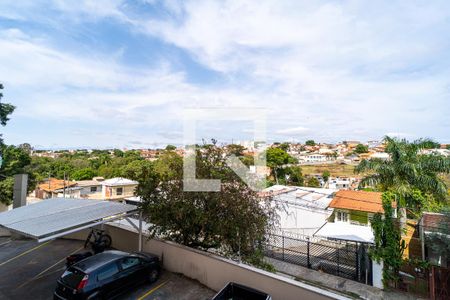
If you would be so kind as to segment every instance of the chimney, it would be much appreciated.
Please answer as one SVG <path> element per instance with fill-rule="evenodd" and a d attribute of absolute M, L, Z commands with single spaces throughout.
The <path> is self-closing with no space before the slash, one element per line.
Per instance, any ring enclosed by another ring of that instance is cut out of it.
<path fill-rule="evenodd" d="M 27 189 L 28 175 L 29 174 L 16 174 L 18 175 L 14 175 L 14 180 L 13 201 L 13 209 L 16 208 L 23 206 L 26 206 Z"/>

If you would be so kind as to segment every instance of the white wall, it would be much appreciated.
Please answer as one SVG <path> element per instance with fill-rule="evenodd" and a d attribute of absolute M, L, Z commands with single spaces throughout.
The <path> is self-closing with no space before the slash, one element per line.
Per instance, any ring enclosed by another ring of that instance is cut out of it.
<path fill-rule="evenodd" d="M 313 233 L 324 224 L 332 213 L 332 211 L 326 210 L 319 210 L 321 209 L 314 210 L 284 203 L 281 209 L 276 210 L 279 216 L 280 225 L 280 229 L 290 231 L 294 231 L 299 233 L 306 234 Z"/>
<path fill-rule="evenodd" d="M 149 240 L 146 239 L 143 246 L 144 251 L 156 254 L 163 259 L 164 268 L 171 272 L 180 273 L 188 277 L 196 280 L 210 288 L 217 291 L 231 281 L 243 284 L 268 293 L 273 297 L 273 300 L 286 300 L 309 299 L 315 300 L 336 299 L 349 299 L 340 295 L 291 279 L 224 258 L 205 252 L 186 247 L 175 243 L 153 239 Z M 107 225 L 106 229 L 112 237 L 113 241 L 113 247 L 121 250 L 130 251 L 135 251 L 138 243 L 138 235 L 134 230 L 122 228 L 117 225 Z"/>
<path fill-rule="evenodd" d="M 377 263 L 374 259 L 372 262 L 372 266 L 373 286 L 378 288 L 383 289 L 384 288 L 382 280 L 383 262 L 384 261 L 380 261 L 380 263 Z"/>

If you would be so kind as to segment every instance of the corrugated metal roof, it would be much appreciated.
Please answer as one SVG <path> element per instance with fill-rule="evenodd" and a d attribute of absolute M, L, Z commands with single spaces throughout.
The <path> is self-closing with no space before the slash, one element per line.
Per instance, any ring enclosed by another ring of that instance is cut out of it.
<path fill-rule="evenodd" d="M 52 198 L 37 203 L 0 213 L 0 225 L 9 229 L 37 239 L 41 239 L 49 236 L 100 221 L 116 216 L 137 210 L 136 206 L 132 205 L 106 201 L 65 198 Z"/>

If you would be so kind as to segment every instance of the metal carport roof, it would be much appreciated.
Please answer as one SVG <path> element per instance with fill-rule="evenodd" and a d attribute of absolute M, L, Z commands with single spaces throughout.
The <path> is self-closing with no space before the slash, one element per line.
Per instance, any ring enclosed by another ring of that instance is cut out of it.
<path fill-rule="evenodd" d="M 120 218 L 124 218 L 138 212 L 137 207 L 133 205 L 107 201 L 92 200 L 68 198 L 52 198 L 33 204 L 13 209 L 6 212 L 0 213 L 0 226 L 4 227 L 14 232 L 36 239 L 40 242 L 52 239 L 84 229 Z"/>

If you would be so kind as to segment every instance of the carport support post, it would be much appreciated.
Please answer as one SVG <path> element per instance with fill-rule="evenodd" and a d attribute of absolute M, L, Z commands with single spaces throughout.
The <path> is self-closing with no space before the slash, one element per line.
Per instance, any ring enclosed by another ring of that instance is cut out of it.
<path fill-rule="evenodd" d="M 28 174 L 15 174 L 14 177 L 13 198 L 13 208 L 17 208 L 19 207 L 26 206 L 27 188 L 28 178 Z"/>
<path fill-rule="evenodd" d="M 138 247 L 138 251 L 142 251 L 142 211 L 140 211 L 139 214 L 139 236 Z"/>

